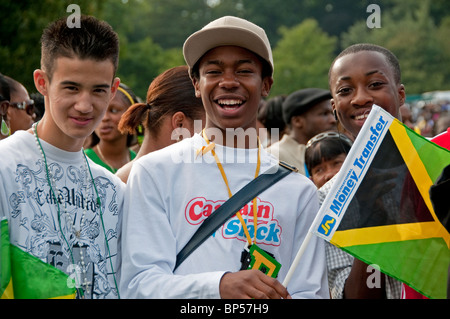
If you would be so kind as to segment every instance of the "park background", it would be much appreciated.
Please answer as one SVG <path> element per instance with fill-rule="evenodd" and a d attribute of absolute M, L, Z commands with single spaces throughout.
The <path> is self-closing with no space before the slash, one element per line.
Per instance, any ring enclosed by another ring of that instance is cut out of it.
<path fill-rule="evenodd" d="M 33 71 L 40 67 L 40 37 L 43 29 L 50 22 L 60 17 L 69 17 L 73 11 L 66 12 L 70 4 L 78 4 L 82 14 L 93 15 L 111 24 L 120 36 L 120 60 L 117 74 L 123 82 L 132 88 L 138 96 L 144 99 L 150 82 L 160 73 L 168 68 L 183 64 L 182 46 L 188 36 L 214 19 L 224 15 L 232 15 L 248 19 L 264 28 L 272 45 L 275 66 L 274 83 L 270 97 L 290 93 L 301 88 L 312 87 L 328 88 L 328 69 L 335 56 L 344 48 L 353 43 L 368 42 L 382 45 L 394 52 L 400 60 L 402 75 L 409 103 L 423 107 L 424 103 L 436 97 L 436 91 L 450 91 L 450 0 L 361 0 L 190 0 L 84 0 L 80 1 L 52 0 L 0 0 L 0 72 L 21 82 L 31 93 L 35 92 L 32 76 Z M 378 5 L 379 11 L 370 10 L 372 4 Z"/>

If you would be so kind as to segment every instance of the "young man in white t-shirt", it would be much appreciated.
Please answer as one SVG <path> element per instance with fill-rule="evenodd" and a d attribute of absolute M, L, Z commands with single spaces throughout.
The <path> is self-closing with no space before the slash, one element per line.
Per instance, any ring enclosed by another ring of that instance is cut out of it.
<path fill-rule="evenodd" d="M 256 134 L 257 109 L 261 98 L 268 95 L 272 84 L 273 61 L 269 42 L 264 30 L 250 22 L 236 17 L 223 17 L 212 22 L 188 38 L 184 45 L 184 56 L 189 68 L 197 96 L 202 99 L 206 113 L 205 128 L 202 133 L 145 156 L 135 163 L 128 180 L 123 225 L 124 242 L 120 291 L 125 298 L 324 298 L 329 296 L 326 273 L 324 245 L 319 238 L 312 239 L 287 288 L 281 285 L 318 209 L 318 202 L 315 186 L 305 177 L 295 172 L 268 188 L 241 209 L 238 214 L 228 220 L 175 269 L 177 255 L 204 221 L 224 202 L 258 175 L 278 168 L 278 161 L 261 147 Z M 244 249 L 254 245 L 271 254 L 281 266 L 277 278 L 272 278 L 257 269 L 241 270 L 241 254 Z"/>
<path fill-rule="evenodd" d="M 11 245 L 16 247 L 67 274 L 75 282 L 67 281 L 67 285 L 75 285 L 77 298 L 119 298 L 117 272 L 119 265 L 119 246 L 121 215 L 123 204 L 124 184 L 115 176 L 86 158 L 82 149 L 83 143 L 101 120 L 119 85 L 119 79 L 115 77 L 118 62 L 119 44 L 117 35 L 109 25 L 92 17 L 81 16 L 79 28 L 70 28 L 64 19 L 53 22 L 43 31 L 41 68 L 34 72 L 35 87 L 45 98 L 45 113 L 42 119 L 27 131 L 18 131 L 0 142 L 0 153 L 3 157 L 0 173 L 0 219 L 7 220 Z M 21 281 L 21 285 L 33 291 L 34 298 L 43 298 L 52 293 L 44 289 L 41 294 L 35 292 L 39 289 Z M 14 289 L 20 285 L 13 282 Z"/>

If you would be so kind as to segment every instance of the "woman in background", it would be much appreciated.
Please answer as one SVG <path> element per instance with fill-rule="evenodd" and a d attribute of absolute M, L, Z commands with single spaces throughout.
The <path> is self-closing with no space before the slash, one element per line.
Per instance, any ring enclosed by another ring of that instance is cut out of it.
<path fill-rule="evenodd" d="M 149 87 L 147 94 L 146 103 L 138 103 L 129 108 L 123 115 L 118 128 L 123 132 L 134 133 L 141 124 L 144 128 L 144 138 L 135 160 L 144 155 L 157 150 L 174 143 L 182 137 L 178 134 L 174 139 L 172 134 L 178 129 L 187 129 L 192 137 L 194 133 L 194 120 L 200 120 L 197 132 L 200 132 L 205 123 L 205 113 L 201 99 L 196 97 L 192 81 L 189 76 L 187 66 L 178 66 L 165 71 L 153 80 Z M 125 182 L 126 182 L 133 163 L 132 161 L 120 169 L 116 174 Z"/>
<path fill-rule="evenodd" d="M 12 78 L 8 76 L 3 76 L 7 82 L 9 87 L 10 93 L 9 107 L 7 112 L 10 125 L 10 134 L 14 134 L 16 131 L 23 130 L 28 130 L 32 126 L 35 121 L 36 116 L 34 109 L 34 101 L 30 99 L 29 93 L 25 87 L 19 82 Z"/>
<path fill-rule="evenodd" d="M 114 98 L 109 105 L 104 117 L 101 122 L 95 130 L 91 137 L 89 148 L 85 149 L 85 154 L 96 163 L 104 167 L 113 173 L 116 173 L 118 169 L 136 157 L 136 152 L 130 149 L 133 143 L 134 138 L 134 134 L 123 134 L 119 131 L 118 126 L 121 118 L 131 105 L 135 104 L 137 101 L 135 94 L 125 85 L 121 83 Z"/>
<path fill-rule="evenodd" d="M 305 157 L 305 163 L 311 179 L 318 188 L 322 186 L 334 176 L 336 175 L 344 162 L 347 155 L 350 150 L 352 143 L 350 139 L 342 133 L 330 132 L 324 132 L 315 136 L 309 140 L 306 146 Z"/>

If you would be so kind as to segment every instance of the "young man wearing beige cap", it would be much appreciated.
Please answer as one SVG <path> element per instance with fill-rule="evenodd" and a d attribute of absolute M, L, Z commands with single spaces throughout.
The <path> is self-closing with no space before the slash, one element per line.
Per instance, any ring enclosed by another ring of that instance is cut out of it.
<path fill-rule="evenodd" d="M 318 201 L 314 185 L 305 177 L 297 173 L 291 173 L 258 195 L 224 223 L 181 263 L 177 263 L 177 255 L 209 216 L 234 194 L 259 175 L 278 168 L 278 161 L 261 147 L 256 135 L 257 110 L 260 99 L 268 94 L 272 84 L 273 62 L 270 44 L 263 29 L 246 20 L 233 17 L 224 17 L 210 23 L 187 39 L 184 45 L 184 56 L 189 68 L 197 96 L 202 99 L 206 112 L 206 124 L 203 132 L 159 151 L 149 154 L 136 162 L 129 178 L 123 225 L 124 236 L 122 273 L 120 289 L 125 298 L 325 298 L 329 296 L 326 272 L 324 245 L 317 237 L 312 239 L 286 289 L 282 283 L 318 209 Z M 270 277 L 259 270 L 242 267 L 241 256 L 250 247 L 261 252 L 275 265 L 281 264 L 277 279 Z"/>

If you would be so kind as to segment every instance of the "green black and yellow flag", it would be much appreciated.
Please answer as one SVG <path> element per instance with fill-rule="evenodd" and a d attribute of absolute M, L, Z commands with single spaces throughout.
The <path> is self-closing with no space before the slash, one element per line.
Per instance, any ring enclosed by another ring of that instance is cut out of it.
<path fill-rule="evenodd" d="M 430 190 L 446 167 L 450 166 L 450 152 L 417 134 L 378 106 L 374 106 L 344 163 L 311 228 L 312 232 L 368 264 L 377 264 L 382 272 L 403 282 L 429 298 L 446 298 L 448 274 L 450 262 L 450 232 L 449 210 L 435 211 L 430 195 Z"/>
<path fill-rule="evenodd" d="M 0 225 L 0 259 L 0 299 L 43 299 L 56 298 L 73 299 L 76 295 L 76 291 L 71 282 L 72 279 L 66 274 L 52 266 L 31 255 L 10 243 L 8 226 L 8 222 L 5 218 Z"/>

